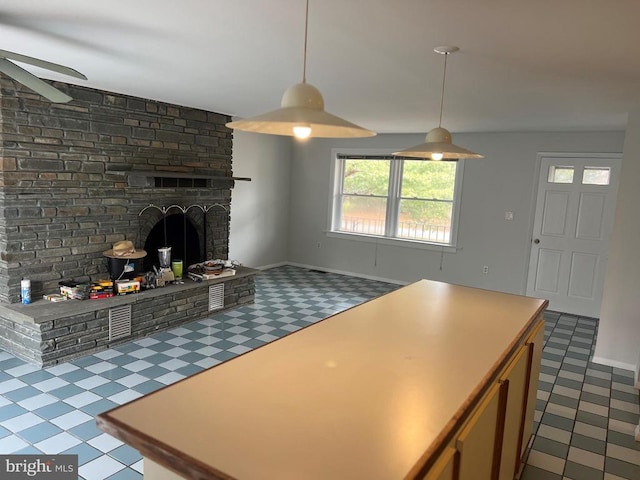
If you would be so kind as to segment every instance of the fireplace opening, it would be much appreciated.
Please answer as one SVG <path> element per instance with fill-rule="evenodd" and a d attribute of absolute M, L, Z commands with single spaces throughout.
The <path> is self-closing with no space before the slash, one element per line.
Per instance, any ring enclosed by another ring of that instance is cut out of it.
<path fill-rule="evenodd" d="M 200 242 L 198 231 L 190 219 L 182 214 L 172 214 L 165 217 L 157 222 L 152 228 L 144 243 L 144 248 L 148 254 L 144 260 L 144 267 L 145 271 L 152 271 L 154 266 L 159 267 L 158 249 L 164 247 L 171 247 L 171 260 L 183 260 L 184 269 L 190 265 L 201 261 Z"/>

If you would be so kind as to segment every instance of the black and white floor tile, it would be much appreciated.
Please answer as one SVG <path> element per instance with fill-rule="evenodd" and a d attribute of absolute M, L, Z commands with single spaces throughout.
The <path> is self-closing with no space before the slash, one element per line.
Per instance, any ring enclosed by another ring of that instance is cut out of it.
<path fill-rule="evenodd" d="M 87 480 L 133 480 L 142 478 L 142 459 L 137 451 L 96 428 L 95 415 L 265 344 L 333 314 L 395 289 L 396 285 L 287 266 L 269 270 L 256 277 L 256 303 L 213 315 L 208 318 L 95 354 L 41 370 L 0 350 L 0 454 L 18 453 L 79 454 L 80 477 Z M 550 312 L 546 315 L 547 325 L 536 417 L 537 430 L 523 475 L 523 480 L 592 480 L 640 479 L 640 444 L 633 440 L 633 430 L 638 423 L 638 392 L 633 387 L 633 373 L 593 364 L 589 361 L 597 332 L 597 320 Z"/>
<path fill-rule="evenodd" d="M 293 267 L 282 267 L 267 271 L 256 278 L 256 303 L 231 310 L 92 355 L 44 369 L 33 366 L 7 353 L 0 351 L 0 454 L 20 453 L 79 454 L 80 477 L 87 480 L 132 480 L 142 478 L 142 460 L 137 451 L 96 428 L 93 416 L 272 341 L 336 313 L 395 289 L 394 285 L 351 277 L 310 271 Z"/>
<path fill-rule="evenodd" d="M 634 387 L 633 372 L 591 363 L 597 332 L 598 320 L 553 312 L 546 312 L 545 342 L 539 384 L 536 417 L 536 432 L 528 458 L 522 480 L 599 480 L 640 479 L 640 442 L 635 441 L 635 429 L 639 422 L 639 402 L 638 391 Z"/>

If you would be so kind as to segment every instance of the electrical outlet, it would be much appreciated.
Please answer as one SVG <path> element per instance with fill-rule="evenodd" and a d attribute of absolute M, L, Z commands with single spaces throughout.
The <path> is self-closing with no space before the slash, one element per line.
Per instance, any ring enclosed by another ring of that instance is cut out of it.
<path fill-rule="evenodd" d="M 488 274 L 489 270 L 489 267 L 485 265 L 484 267 L 483 265 L 483 274 Z"/>
<path fill-rule="evenodd" d="M 512 221 L 514 218 L 514 212 L 510 211 L 505 211 L 505 220 L 508 221 Z"/>

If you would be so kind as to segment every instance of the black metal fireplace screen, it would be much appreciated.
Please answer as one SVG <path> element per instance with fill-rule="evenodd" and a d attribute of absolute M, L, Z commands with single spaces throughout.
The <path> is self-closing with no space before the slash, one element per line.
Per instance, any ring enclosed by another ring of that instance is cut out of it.
<path fill-rule="evenodd" d="M 172 205 L 162 207 L 152 204 L 145 207 L 138 214 L 139 219 L 150 210 L 159 212 L 161 217 L 150 230 L 144 241 L 144 245 L 147 255 L 144 259 L 144 271 L 151 271 L 154 265 L 158 265 L 158 248 L 167 247 L 172 247 L 171 257 L 175 260 L 183 260 L 184 267 L 207 260 L 206 251 L 210 234 L 208 226 L 208 213 L 215 208 L 221 208 L 228 213 L 228 207 L 219 203 L 209 205 L 192 204 L 188 206 Z M 201 225 L 189 211 L 193 210 L 201 213 Z M 203 233 L 201 240 L 199 232 Z"/>

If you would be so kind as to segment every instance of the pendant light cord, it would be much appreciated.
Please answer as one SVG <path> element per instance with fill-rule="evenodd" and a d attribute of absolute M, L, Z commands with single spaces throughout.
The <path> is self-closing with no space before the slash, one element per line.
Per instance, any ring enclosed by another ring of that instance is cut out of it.
<path fill-rule="evenodd" d="M 447 51 L 444 55 L 444 66 L 443 77 L 441 93 L 441 98 L 440 111 L 439 122 L 438 127 L 440 128 L 441 127 L 441 123 L 443 110 L 444 99 L 445 89 L 446 69 L 447 65 L 447 58 L 449 54 Z"/>
<path fill-rule="evenodd" d="M 307 52 L 307 47 L 308 27 L 309 5 L 309 0 L 306 0 L 305 22 L 304 37 L 304 49 L 303 64 L 303 68 L 302 83 L 306 83 L 306 74 Z"/>

